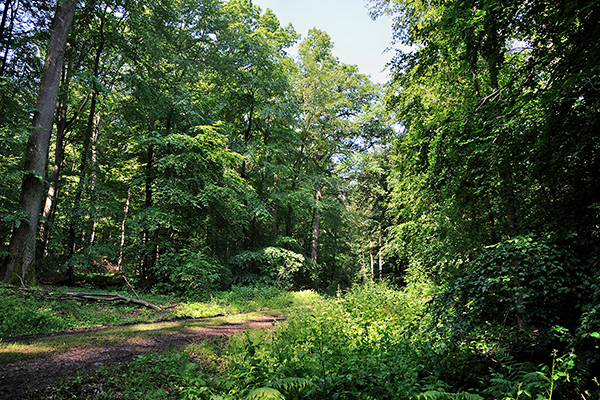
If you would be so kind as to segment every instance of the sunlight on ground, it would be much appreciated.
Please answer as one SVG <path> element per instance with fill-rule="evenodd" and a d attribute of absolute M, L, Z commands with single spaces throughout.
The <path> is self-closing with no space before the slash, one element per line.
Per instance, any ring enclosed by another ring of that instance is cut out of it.
<path fill-rule="evenodd" d="M 122 343 L 128 341 L 135 341 L 176 334 L 183 331 L 193 332 L 210 327 L 217 328 L 227 324 L 240 324 L 261 318 L 272 316 L 273 311 L 266 312 L 256 312 L 239 314 L 199 320 L 186 320 L 148 324 L 140 324 L 99 330 L 95 332 L 90 332 L 46 339 L 42 342 L 36 342 L 28 344 L 0 344 L 0 363 L 14 362 L 19 360 L 47 355 L 51 353 L 60 353 L 65 352 L 75 347 L 101 347 L 117 343 Z"/>

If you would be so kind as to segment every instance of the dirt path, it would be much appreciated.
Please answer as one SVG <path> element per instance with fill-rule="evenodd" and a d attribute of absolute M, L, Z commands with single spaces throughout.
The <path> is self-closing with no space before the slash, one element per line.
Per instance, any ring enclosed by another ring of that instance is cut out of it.
<path fill-rule="evenodd" d="M 271 327 L 274 322 L 283 320 L 285 316 L 281 315 L 269 316 L 257 316 L 243 322 L 216 322 L 212 325 L 208 319 L 202 320 L 202 325 L 198 325 L 198 320 L 181 320 L 151 324 L 132 325 L 127 327 L 128 335 L 121 340 L 104 340 L 105 337 L 115 332 L 120 327 L 111 327 L 62 333 L 3 341 L 0 350 L 10 343 L 41 343 L 48 342 L 57 343 L 62 336 L 69 341 L 80 334 L 86 344 L 76 346 L 64 351 L 7 364 L 0 364 L 0 400 L 20 399 L 30 387 L 42 387 L 56 383 L 60 378 L 82 372 L 90 372 L 102 366 L 108 366 L 125 361 L 139 354 L 163 351 L 176 348 L 182 349 L 190 344 L 226 336 L 249 329 L 261 329 Z"/>

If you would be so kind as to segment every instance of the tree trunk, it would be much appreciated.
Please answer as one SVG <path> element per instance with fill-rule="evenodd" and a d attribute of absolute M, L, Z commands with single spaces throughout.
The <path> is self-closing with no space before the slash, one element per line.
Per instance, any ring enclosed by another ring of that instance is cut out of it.
<path fill-rule="evenodd" d="M 316 194 L 315 198 L 316 202 L 314 214 L 313 225 L 312 237 L 311 242 L 311 258 L 313 262 L 314 267 L 317 268 L 318 252 L 318 238 L 320 226 L 320 203 L 322 196 L 322 191 L 320 183 L 316 187 Z M 317 275 L 315 272 L 314 284 L 314 288 L 317 289 L 318 287 L 318 280 Z"/>
<path fill-rule="evenodd" d="M 363 284 L 366 284 L 367 280 L 366 266 L 364 249 L 361 244 L 361 272 Z"/>
<path fill-rule="evenodd" d="M 49 187 L 42 214 L 42 221 L 40 227 L 40 236 L 38 242 L 37 253 L 36 257 L 40 258 L 46 253 L 46 249 L 50 228 L 50 223 L 53 219 L 54 212 L 58 195 L 59 180 L 61 175 L 64 158 L 65 146 L 64 142 L 66 135 L 70 130 L 88 101 L 89 95 L 85 97 L 77 112 L 68 120 L 67 115 L 69 100 L 67 94 L 67 89 L 72 75 L 68 72 L 61 86 L 65 87 L 64 93 L 58 102 L 56 136 L 56 141 L 54 157 L 54 164 L 50 180 Z"/>
<path fill-rule="evenodd" d="M 12 36 L 12 32 L 14 27 L 14 22 L 17 12 L 19 3 L 16 4 L 16 9 L 12 4 L 12 0 L 5 0 L 4 7 L 2 17 L 0 24 L 0 45 L 3 45 L 4 53 L 0 67 L 0 76 L 4 76 L 6 66 L 11 43 Z M 8 30 L 8 34 L 5 35 L 5 31 L 9 8 L 12 8 L 12 13 L 10 19 L 10 27 Z"/>
<path fill-rule="evenodd" d="M 3 279 L 4 283 L 11 283 L 35 285 L 37 281 L 35 270 L 35 253 L 36 237 L 44 187 L 42 178 L 45 174 L 50 136 L 55 109 L 68 34 L 73 20 L 76 4 L 76 0 L 71 0 L 60 3 L 55 13 L 53 24 L 53 29 L 48 45 L 38 98 L 32 124 L 31 132 L 25 152 L 24 163 L 25 174 L 22 183 L 19 207 L 28 214 L 28 220 L 16 225 L 11 238 L 9 249 L 10 254 Z"/>
<path fill-rule="evenodd" d="M 373 235 L 369 234 L 369 248 L 370 260 L 371 278 L 371 282 L 373 282 L 375 278 L 374 277 L 374 264 L 373 247 L 372 236 Z"/>
<path fill-rule="evenodd" d="M 273 240 L 275 240 L 277 236 L 278 228 L 277 214 L 277 210 L 275 198 L 272 200 L 271 209 L 272 218 L 271 235 Z M 274 183 L 273 194 L 275 197 L 277 193 L 277 189 L 278 175 L 274 174 Z"/>
<path fill-rule="evenodd" d="M 382 239 L 381 228 L 381 224 L 379 224 L 378 241 L 378 247 L 379 245 L 378 253 L 378 257 L 379 275 L 379 281 L 382 282 Z"/>
<path fill-rule="evenodd" d="M 131 193 L 131 187 L 129 187 L 126 201 L 124 209 L 124 216 L 121 225 L 121 231 L 120 250 L 119 257 L 117 265 L 118 268 L 120 271 L 123 258 L 123 252 L 125 240 L 125 224 L 129 208 Z"/>
<path fill-rule="evenodd" d="M 6 22 L 8 14 L 8 10 L 11 4 L 12 0 L 5 0 L 3 8 L 2 17 L 0 21 L 0 40 L 3 39 L 5 26 L 6 26 Z"/>
<path fill-rule="evenodd" d="M 318 256 L 318 240 L 320 220 L 319 202 L 321 201 L 322 196 L 321 185 L 317 183 L 316 192 L 316 204 L 314 213 L 313 226 L 312 238 L 311 247 L 311 258 L 316 265 Z"/>
<path fill-rule="evenodd" d="M 95 232 L 97 216 L 97 207 L 98 195 L 96 186 L 97 184 L 97 175 L 96 171 L 97 165 L 97 145 L 99 138 L 99 131 L 100 117 L 98 113 L 94 117 L 92 138 L 91 143 L 91 173 L 90 194 L 91 202 L 94 208 L 94 212 L 90 217 L 90 221 L 87 228 L 84 243 L 89 246 L 93 245 L 95 238 Z"/>
<path fill-rule="evenodd" d="M 145 175 L 145 192 L 144 209 L 147 213 L 152 206 L 153 202 L 153 190 L 152 192 L 153 177 L 154 143 L 151 142 L 148 146 L 147 153 L 147 159 Z M 147 248 L 150 241 L 150 232 L 146 226 L 143 231 L 143 238 L 142 240 L 144 252 L 141 262 L 140 273 L 141 278 L 146 278 L 150 270 L 153 266 L 151 260 L 152 256 L 149 252 Z M 153 132 L 155 122 L 153 119 L 150 123 L 150 128 Z"/>
<path fill-rule="evenodd" d="M 37 258 L 41 258 L 45 253 L 46 246 L 49 232 L 49 224 L 52 212 L 54 201 L 56 195 L 60 171 L 64 157 L 64 139 L 67 123 L 66 117 L 68 108 L 68 100 L 66 94 L 58 102 L 56 134 L 56 145 L 54 163 L 48 191 L 45 202 L 42 214 L 42 220 L 40 226 L 40 231 L 37 249 Z"/>

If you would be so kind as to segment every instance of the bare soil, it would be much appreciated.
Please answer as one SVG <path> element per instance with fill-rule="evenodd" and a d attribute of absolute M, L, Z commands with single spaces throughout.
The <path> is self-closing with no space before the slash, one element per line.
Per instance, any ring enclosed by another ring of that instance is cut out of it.
<path fill-rule="evenodd" d="M 0 364 L 0 400 L 22 399 L 28 390 L 35 387 L 40 388 L 57 384 L 61 378 L 74 375 L 78 373 L 89 373 L 102 366 L 108 366 L 127 361 L 136 355 L 184 348 L 190 344 L 223 338 L 238 332 L 250 329 L 263 329 L 271 327 L 274 321 L 282 321 L 286 316 L 263 316 L 240 323 L 229 323 L 217 325 L 212 325 L 192 330 L 182 330 L 164 335 L 157 335 L 153 336 L 143 335 L 121 342 L 98 346 L 93 344 L 71 348 L 67 351 L 38 357 L 7 364 Z M 41 342 L 63 336 L 82 335 L 88 333 L 92 330 L 99 331 L 115 327 L 85 329 L 47 335 L 38 335 L 26 337 L 7 339 L 2 343 L 26 343 Z"/>

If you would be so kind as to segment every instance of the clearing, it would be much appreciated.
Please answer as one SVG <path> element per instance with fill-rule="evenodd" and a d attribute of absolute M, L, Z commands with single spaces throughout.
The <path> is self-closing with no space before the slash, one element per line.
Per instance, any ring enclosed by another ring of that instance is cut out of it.
<path fill-rule="evenodd" d="M 57 384 L 61 378 L 83 372 L 88 373 L 102 366 L 109 367 L 117 363 L 124 362 L 139 354 L 166 351 L 172 349 L 182 349 L 191 344 L 209 340 L 219 340 L 238 332 L 250 329 L 264 329 L 272 327 L 274 323 L 285 319 L 285 316 L 272 311 L 264 311 L 206 318 L 177 319 L 153 323 L 146 323 L 112 327 L 87 328 L 45 335 L 38 335 L 4 339 L 0 344 L 0 399 L 19 399 L 31 388 Z"/>

